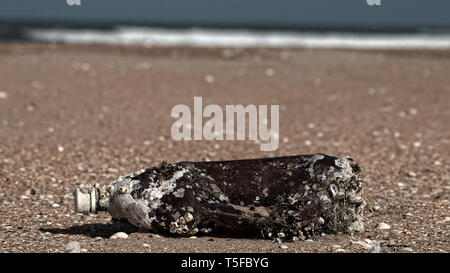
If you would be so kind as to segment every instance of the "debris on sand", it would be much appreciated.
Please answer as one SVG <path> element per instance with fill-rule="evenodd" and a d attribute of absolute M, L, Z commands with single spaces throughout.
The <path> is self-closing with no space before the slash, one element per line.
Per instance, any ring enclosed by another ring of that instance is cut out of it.
<path fill-rule="evenodd" d="M 266 238 L 278 238 L 288 240 L 307 237 L 323 233 L 352 233 L 363 230 L 363 211 L 365 204 L 362 194 L 362 180 L 359 167 L 349 158 L 339 158 L 324 154 L 305 155 L 233 161 L 164 163 L 157 167 L 144 169 L 120 178 L 106 186 L 95 185 L 91 186 L 82 185 L 74 191 L 76 212 L 95 213 L 99 211 L 108 211 L 114 219 L 125 220 L 135 226 L 157 232 L 170 232 L 177 235 L 190 237 L 200 232 L 223 232 L 231 234 L 248 235 L 262 234 Z"/>
<path fill-rule="evenodd" d="M 66 250 L 70 251 L 72 253 L 80 253 L 81 251 L 81 247 L 79 242 L 75 241 L 70 241 L 66 246 Z"/>
<path fill-rule="evenodd" d="M 390 225 L 386 224 L 387 223 L 380 222 L 377 226 L 376 228 L 380 230 L 386 230 L 391 228 Z"/>
<path fill-rule="evenodd" d="M 124 239 L 128 238 L 128 234 L 127 234 L 124 232 L 118 232 L 114 234 L 109 238 L 112 239 Z"/>

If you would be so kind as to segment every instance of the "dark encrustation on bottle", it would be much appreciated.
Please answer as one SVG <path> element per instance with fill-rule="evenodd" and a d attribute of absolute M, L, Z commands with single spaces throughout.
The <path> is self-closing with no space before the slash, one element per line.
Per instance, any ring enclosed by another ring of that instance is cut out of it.
<path fill-rule="evenodd" d="M 122 177 L 108 185 L 80 186 L 75 190 L 75 211 L 83 213 L 95 213 L 99 211 L 108 211 L 113 219 L 124 220 L 139 228 L 147 229 L 153 232 L 168 232 L 182 236 L 191 236 L 198 233 L 203 234 L 214 232 L 246 236 L 262 236 L 266 238 L 276 238 L 296 240 L 322 233 L 333 234 L 345 233 L 350 234 L 363 230 L 363 211 L 365 206 L 360 169 L 349 157 L 340 158 L 324 154 L 315 154 L 270 158 L 227 161 L 203 162 L 181 162 L 173 164 L 162 163 L 159 167 L 146 168 Z"/>

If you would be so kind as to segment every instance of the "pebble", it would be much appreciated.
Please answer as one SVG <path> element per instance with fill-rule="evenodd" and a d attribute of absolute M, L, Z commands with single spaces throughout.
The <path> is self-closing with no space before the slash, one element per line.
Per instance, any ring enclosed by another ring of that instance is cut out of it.
<path fill-rule="evenodd" d="M 66 245 L 66 249 L 70 251 L 72 253 L 80 253 L 81 251 L 80 243 L 76 241 L 71 241 Z"/>
<path fill-rule="evenodd" d="M 275 70 L 272 68 L 267 68 L 265 71 L 266 76 L 271 77 L 275 74 Z"/>
<path fill-rule="evenodd" d="M 338 253 L 341 252 L 346 252 L 346 250 L 342 248 L 338 248 L 333 251 Z"/>
<path fill-rule="evenodd" d="M 114 168 L 109 168 L 108 167 L 107 172 L 112 173 L 117 173 L 120 171 L 118 169 Z"/>
<path fill-rule="evenodd" d="M 37 193 L 37 192 L 34 188 L 30 188 L 26 190 L 25 194 L 32 196 L 36 195 Z"/>
<path fill-rule="evenodd" d="M 53 208 L 57 208 L 61 206 L 60 205 L 56 203 L 54 203 L 51 205 Z"/>
<path fill-rule="evenodd" d="M 442 220 L 440 220 L 435 223 L 439 224 L 444 224 L 450 221 L 450 217 L 446 217 Z"/>
<path fill-rule="evenodd" d="M 204 79 L 207 83 L 211 83 L 210 84 L 215 82 L 215 80 L 214 76 L 213 76 L 210 74 L 209 74 L 205 76 Z"/>
<path fill-rule="evenodd" d="M 377 211 L 381 209 L 381 207 L 376 205 L 372 207 L 373 212 L 374 211 Z"/>
<path fill-rule="evenodd" d="M 272 241 L 275 243 L 280 243 L 281 245 L 282 241 L 280 238 L 276 238 Z"/>
<path fill-rule="evenodd" d="M 362 247 L 367 249 L 371 249 L 372 248 L 371 243 L 370 241 L 370 243 L 361 241 L 355 241 L 351 243 L 353 244 L 351 245 L 358 245 Z"/>
<path fill-rule="evenodd" d="M 392 228 L 389 226 L 391 225 L 385 224 L 387 223 L 380 222 L 377 226 L 376 228 L 380 230 L 384 230 Z"/>
<path fill-rule="evenodd" d="M 149 247 L 151 245 L 144 243 L 143 246 L 145 247 Z"/>
<path fill-rule="evenodd" d="M 0 99 L 6 99 L 8 97 L 8 93 L 3 91 L 0 91 Z"/>
<path fill-rule="evenodd" d="M 315 242 L 311 239 L 308 239 L 303 242 L 305 243 L 311 243 Z"/>
<path fill-rule="evenodd" d="M 100 237 L 95 237 L 94 240 L 102 240 L 104 238 Z"/>
<path fill-rule="evenodd" d="M 418 110 L 415 108 L 410 108 L 409 111 L 410 114 L 413 115 L 417 115 L 418 114 Z"/>
<path fill-rule="evenodd" d="M 192 239 L 197 239 L 199 237 L 194 236 L 192 236 L 188 238 Z"/>
<path fill-rule="evenodd" d="M 407 247 L 403 248 L 400 250 L 403 252 L 413 252 L 415 251 L 411 248 Z"/>
<path fill-rule="evenodd" d="M 127 234 L 124 232 L 118 232 L 114 234 L 109 238 L 112 239 L 124 239 L 128 238 L 128 234 Z"/>
<path fill-rule="evenodd" d="M 289 247 L 283 244 L 278 247 L 281 249 L 286 249 Z"/>

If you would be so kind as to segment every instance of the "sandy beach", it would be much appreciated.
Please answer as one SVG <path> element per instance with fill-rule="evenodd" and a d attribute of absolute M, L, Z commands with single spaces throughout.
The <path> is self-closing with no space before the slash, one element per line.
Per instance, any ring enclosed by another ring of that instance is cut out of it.
<path fill-rule="evenodd" d="M 450 50 L 412 51 L 305 49 L 143 47 L 71 45 L 26 43 L 3 43 L 0 49 L 0 252 L 71 252 L 68 242 L 78 242 L 82 252 L 380 252 L 450 252 L 450 156 Z M 365 231 L 354 235 L 317 235 L 308 241 L 282 242 L 288 248 L 280 248 L 280 243 L 260 238 L 229 238 L 225 236 L 199 236 L 195 238 L 179 238 L 161 234 L 155 234 L 112 223 L 108 213 L 82 215 L 74 212 L 72 191 L 81 183 L 110 183 L 119 176 L 163 162 L 226 160 L 315 153 L 319 152 L 340 156 L 350 155 L 361 167 L 364 180 L 363 186 L 368 205 L 365 214 Z M 170 129 L 174 121 L 169 114 L 173 106 L 179 104 L 193 105 L 193 96 L 201 96 L 205 104 L 280 105 L 280 145 L 275 152 L 262 152 L 259 145 L 249 141 L 197 141 L 179 142 L 172 140 Z M 128 232 L 127 239 L 108 239 L 118 231 Z"/>

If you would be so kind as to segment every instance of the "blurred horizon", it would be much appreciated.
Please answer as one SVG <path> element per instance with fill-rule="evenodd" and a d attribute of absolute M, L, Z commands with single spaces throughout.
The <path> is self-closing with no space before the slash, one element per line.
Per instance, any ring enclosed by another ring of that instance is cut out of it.
<path fill-rule="evenodd" d="M 272 0 L 223 1 L 219 0 L 151 0 L 80 0 L 80 5 L 71 5 L 79 0 L 41 0 L 37 1 L 19 0 L 2 0 L 0 12 L 0 41 L 31 41 L 77 43 L 153 45 L 171 46 L 176 45 L 201 46 L 283 46 L 357 48 L 450 48 L 450 0 L 399 0 L 393 1 L 381 0 L 381 6 L 369 6 L 366 0 L 348 0 L 344 2 L 332 0 L 286 0 L 281 2 Z"/>

